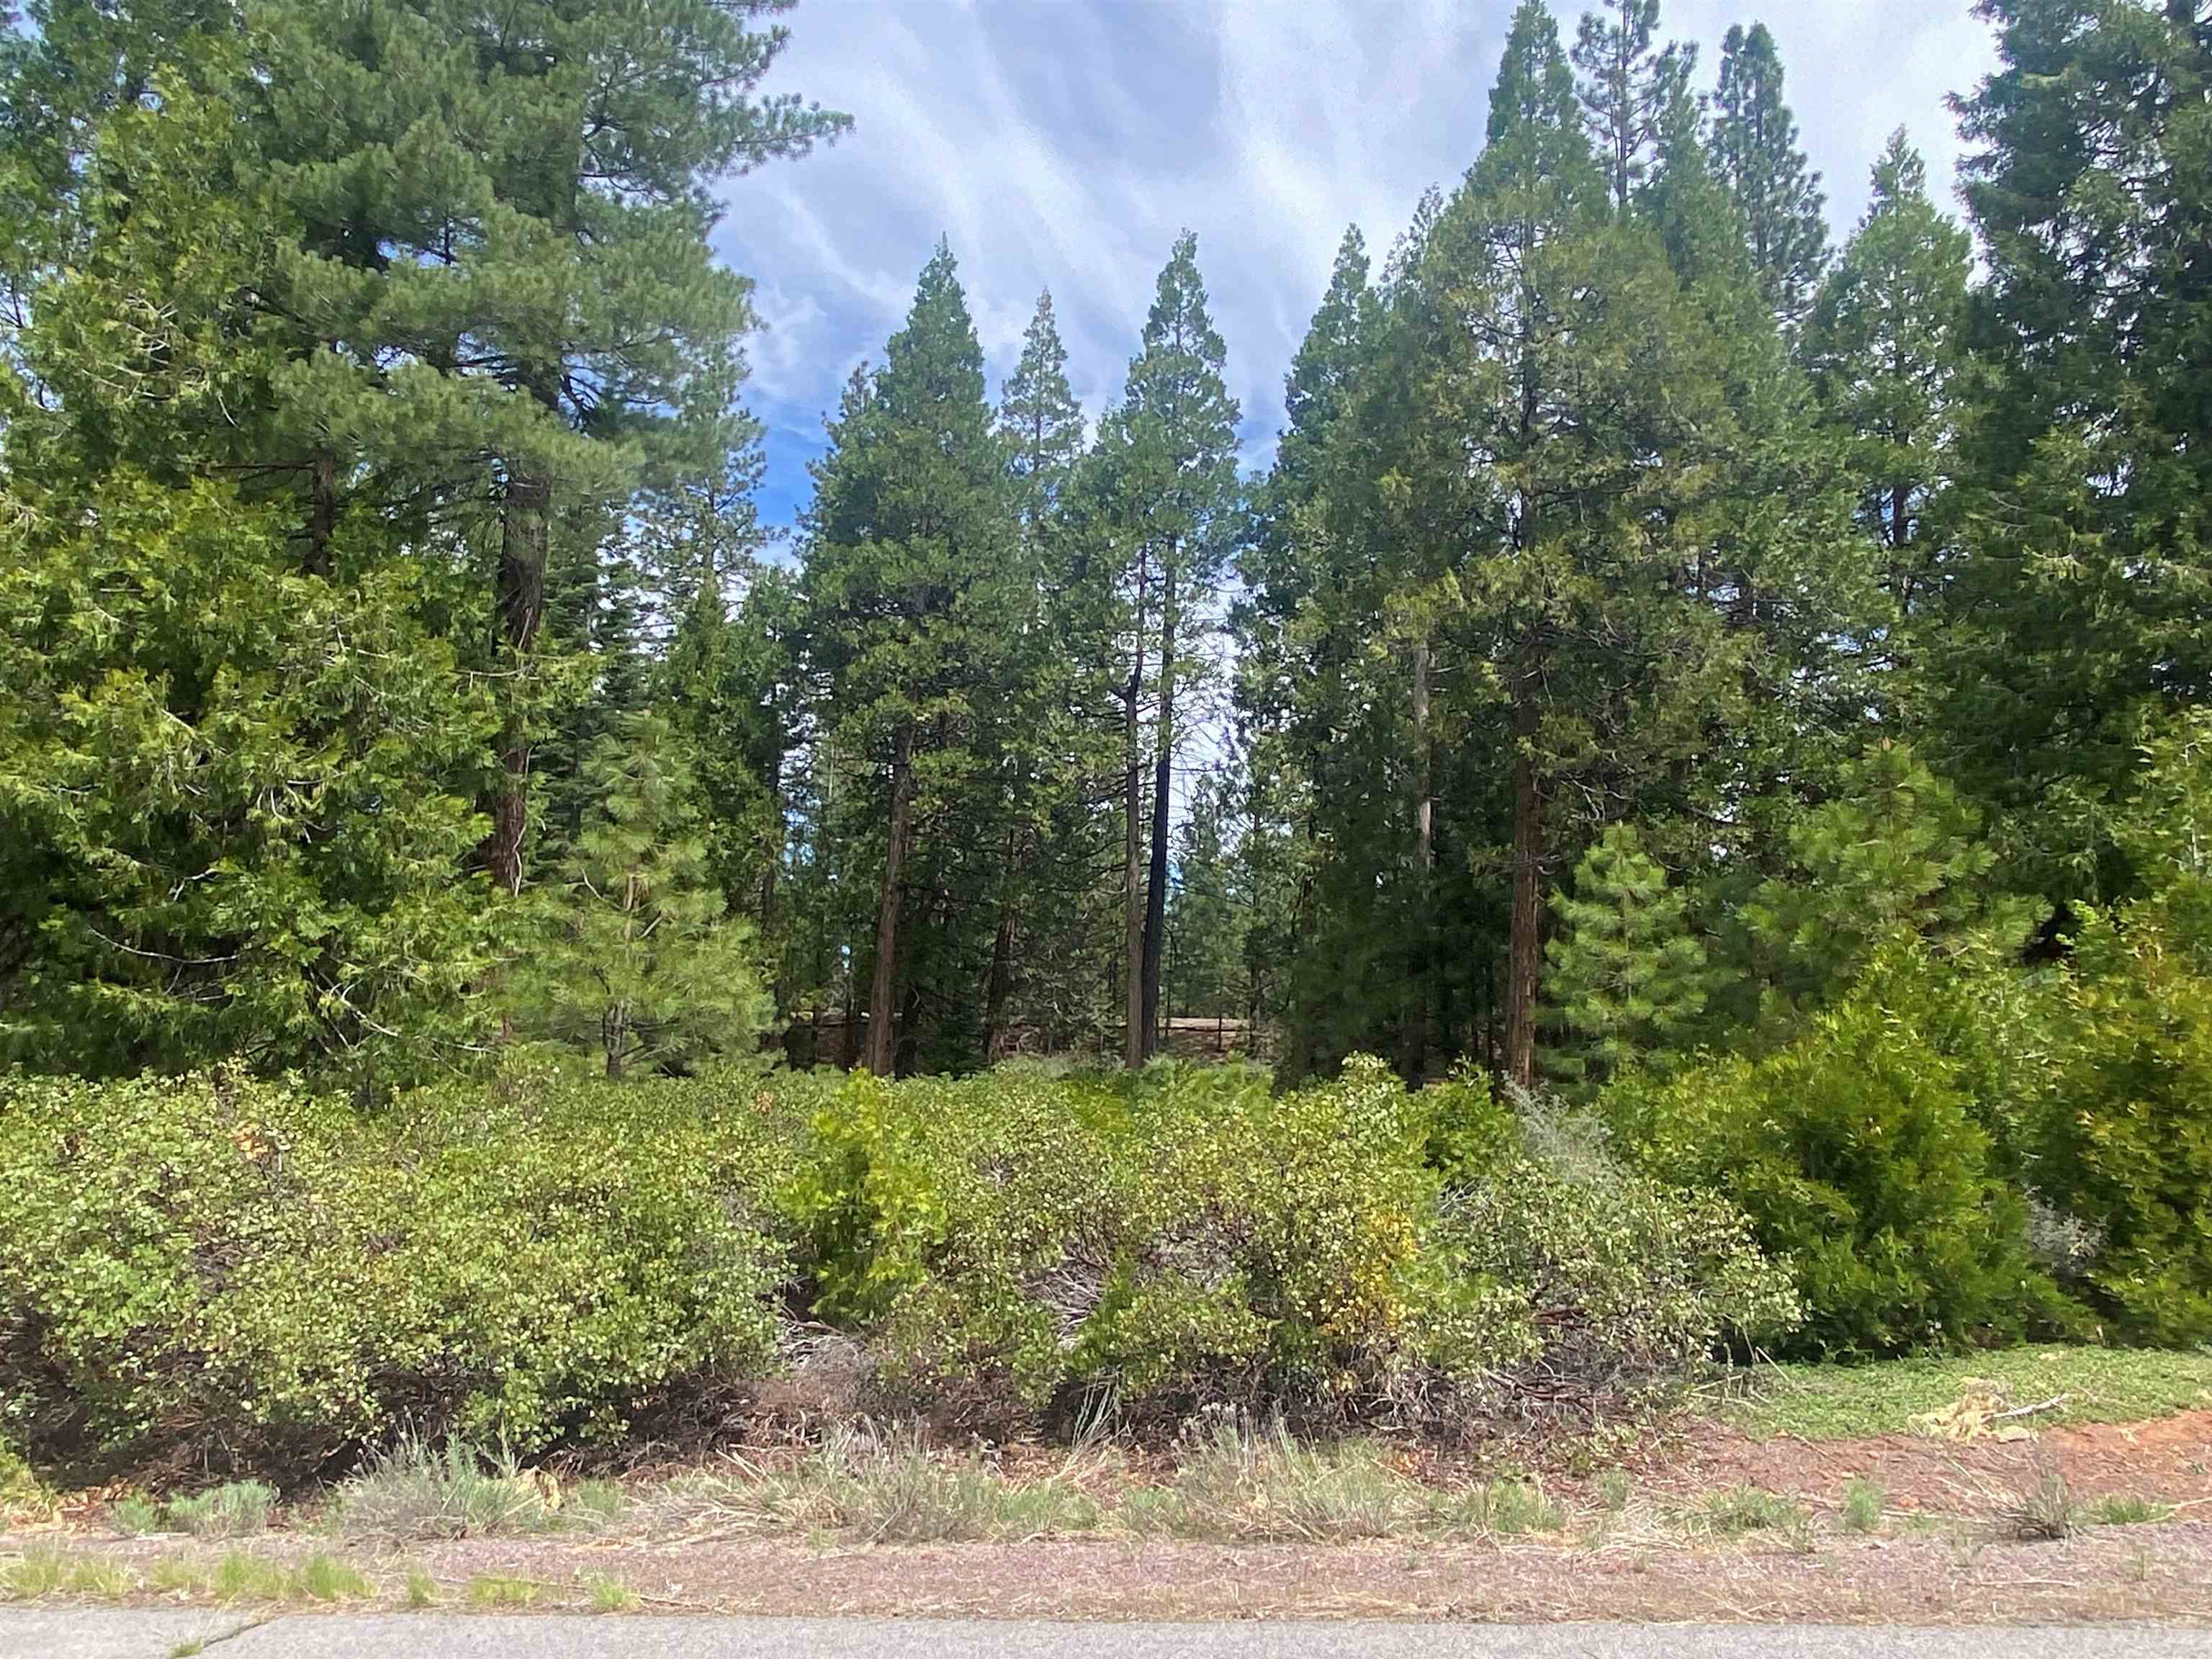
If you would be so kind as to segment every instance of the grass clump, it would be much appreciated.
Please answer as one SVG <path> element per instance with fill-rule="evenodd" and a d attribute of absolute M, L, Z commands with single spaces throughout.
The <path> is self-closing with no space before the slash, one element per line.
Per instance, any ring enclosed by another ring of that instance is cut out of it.
<path fill-rule="evenodd" d="M 1842 1524 L 1846 1531 L 1861 1534 L 1873 1533 L 1880 1528 L 1886 1509 L 1887 1492 L 1879 1483 L 1858 1478 L 1851 1481 L 1846 1488 L 1842 1514 Z"/>
<path fill-rule="evenodd" d="M 740 1516 L 756 1528 L 818 1528 L 848 1533 L 872 1541 L 915 1542 L 1026 1538 L 1091 1528 L 1098 1523 L 1097 1504 L 1064 1474 L 1034 1482 L 1012 1482 L 978 1450 L 954 1455 L 933 1451 L 915 1431 L 863 1426 L 836 1431 L 794 1465 L 780 1467 L 734 1460 L 735 1473 L 714 1483 L 707 1495 L 715 1509 Z"/>
<path fill-rule="evenodd" d="M 536 1601 L 540 1587 L 532 1581 L 508 1575 L 480 1575 L 471 1579 L 466 1587 L 465 1595 L 470 1605 L 479 1607 L 527 1607 Z"/>
<path fill-rule="evenodd" d="M 371 1593 L 368 1581 L 360 1571 L 336 1556 L 319 1552 L 308 1557 L 294 1572 L 288 1586 L 299 1598 L 325 1603 L 364 1598 Z"/>
<path fill-rule="evenodd" d="M 1378 1446 L 1361 1440 L 1334 1444 L 1301 1444 L 1278 1423 L 1261 1428 L 1240 1417 L 1224 1417 L 1188 1444 L 1172 1485 L 1134 1498 L 1123 1510 L 1133 1530 L 1204 1539 L 1331 1542 L 1390 1536 L 1418 1528 L 1426 1518 L 1431 1495 L 1388 1465 Z"/>
<path fill-rule="evenodd" d="M 1724 1410 L 1730 1422 L 1759 1438 L 1788 1436 L 1813 1440 L 1865 1437 L 1906 1431 L 1911 1419 L 1952 1405 L 1978 1381 L 1994 1383 L 2019 1405 L 2058 1402 L 2030 1419 L 2038 1427 L 2085 1422 L 2133 1422 L 2212 1405 L 2212 1353 L 2076 1346 L 2038 1346 L 1859 1364 L 1802 1364 L 1763 1366 L 1748 1374 Z"/>
<path fill-rule="evenodd" d="M 423 1609 L 435 1605 L 440 1599 L 438 1583 L 434 1577 L 418 1565 L 410 1564 L 405 1570 L 403 1594 L 404 1605 L 411 1609 Z"/>
<path fill-rule="evenodd" d="M 2009 1535 L 2025 1541 L 2058 1541 L 2073 1535 L 2083 1524 L 2087 1515 L 2062 1473 L 2056 1467 L 2045 1466 L 2008 1492 L 2000 1506 L 2000 1516 Z"/>
<path fill-rule="evenodd" d="M 342 1536 L 395 1540 L 446 1539 L 506 1535 L 550 1530 L 561 1522 L 548 1501 L 550 1488 L 520 1467 L 510 1453 L 486 1455 L 461 1441 L 450 1439 L 440 1446 L 409 1437 L 396 1443 L 339 1489 L 333 1507 L 334 1524 Z"/>
<path fill-rule="evenodd" d="M 163 1516 L 160 1506 L 142 1495 L 134 1494 L 118 1500 L 109 1508 L 109 1518 L 115 1530 L 128 1536 L 138 1536 L 163 1531 Z"/>
<path fill-rule="evenodd" d="M 287 1570 L 281 1564 L 245 1552 L 234 1551 L 226 1553 L 216 1565 L 210 1587 L 221 1600 L 278 1601 L 287 1599 L 289 1589 Z"/>
<path fill-rule="evenodd" d="M 1501 1478 L 1474 1487 L 1443 1503 L 1438 1520 L 1447 1532 L 1503 1536 L 1555 1533 L 1565 1527 L 1567 1516 L 1564 1506 L 1545 1494 L 1540 1486 L 1531 1482 Z"/>
<path fill-rule="evenodd" d="M 1713 1532 L 1723 1536 L 1736 1536 L 1753 1532 L 1801 1530 L 1808 1524 L 1805 1511 L 1795 1501 L 1756 1486 L 1745 1484 L 1709 1495 L 1705 1504 L 1705 1518 Z"/>
<path fill-rule="evenodd" d="M 56 1595 L 112 1598 L 127 1594 L 133 1586 L 128 1574 L 113 1564 L 94 1558 L 75 1556 L 51 1547 L 40 1547 L 12 1560 L 0 1562 L 0 1598 L 27 1601 Z"/>
<path fill-rule="evenodd" d="M 2100 1526 L 2124 1526 L 2160 1523 L 2172 1517 L 2175 1510 L 2172 1505 L 2133 1494 L 2106 1494 L 2093 1500 L 2085 1507 L 2084 1518 L 2088 1524 Z"/>
<path fill-rule="evenodd" d="M 271 1508 L 278 1496 L 274 1488 L 256 1480 L 229 1482 L 198 1495 L 171 1500 L 167 1513 L 177 1528 L 202 1538 L 234 1538 L 258 1534 L 266 1529 Z"/>
<path fill-rule="evenodd" d="M 631 1611 L 640 1605 L 639 1596 L 618 1579 L 605 1575 L 592 1575 L 585 1582 L 593 1612 L 611 1613 Z"/>
<path fill-rule="evenodd" d="M 1606 1470 L 1600 1478 L 1599 1492 L 1601 1506 L 1607 1514 L 1618 1514 L 1626 1510 L 1632 1491 L 1632 1481 L 1626 1471 L 1616 1468 Z"/>

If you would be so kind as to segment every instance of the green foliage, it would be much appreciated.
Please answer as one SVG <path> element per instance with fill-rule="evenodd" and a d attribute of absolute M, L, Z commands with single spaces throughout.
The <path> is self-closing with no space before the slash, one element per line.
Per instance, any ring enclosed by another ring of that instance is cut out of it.
<path fill-rule="evenodd" d="M 2029 1256 L 2026 1206 L 1977 1111 L 1972 1066 L 1938 1042 L 1945 1006 L 1957 997 L 1953 969 L 1910 934 L 1880 947 L 1853 988 L 1771 1054 L 1714 1058 L 1666 1083 L 1632 1078 L 1607 1094 L 1605 1109 L 1649 1169 L 1726 1194 L 1752 1216 L 1765 1249 L 1790 1263 L 1808 1314 L 1798 1346 L 1829 1354 L 1883 1352 L 2019 1334 L 2063 1314 L 2054 1287 Z"/>
<path fill-rule="evenodd" d="M 775 1253 L 758 1228 L 768 1164 L 748 1090 L 691 1085 L 634 1100 L 532 1078 L 489 1097 L 477 1090 L 412 1097 L 374 1120 L 289 1087 L 220 1078 L 95 1085 L 16 1078 L 0 1094 L 0 1336 L 7 1355 L 4 1408 L 33 1446 L 74 1451 L 208 1442 L 276 1471 L 313 1466 L 338 1449 L 410 1422 L 540 1445 L 562 1433 L 609 1432 L 672 1389 L 726 1385 L 767 1359 Z"/>
<path fill-rule="evenodd" d="M 2212 790 L 2212 721 L 2197 713 L 2157 732 L 2148 750 L 2148 770 L 2136 798 L 2121 815 L 2115 839 L 2142 872 L 2145 896 L 2110 910 L 2081 909 L 2073 959 L 2049 1009 L 2054 1058 L 2033 1177 L 2040 1195 L 2087 1231 L 2091 1248 L 2081 1273 L 2094 1297 L 2135 1337 L 2180 1346 L 2212 1340 L 2212 860 L 2201 832 Z"/>
<path fill-rule="evenodd" d="M 1878 946 L 1905 932 L 1954 951 L 1975 932 L 2002 948 L 2018 945 L 2041 916 L 2039 902 L 1993 890 L 1990 878 L 1996 860 L 1983 836 L 1980 812 L 1955 787 L 1933 774 L 1908 745 L 1884 742 L 1846 769 L 1835 797 L 1798 815 L 1789 829 L 1790 874 L 1765 881 L 1740 915 L 1753 940 L 1753 963 L 1785 997 L 1815 1003 L 1855 983 Z"/>
<path fill-rule="evenodd" d="M 704 843 L 696 835 L 690 759 L 664 720 L 645 712 L 624 717 L 594 745 L 583 773 L 590 803 L 561 886 L 541 906 L 541 932 L 519 965 L 517 992 L 523 1030 L 599 1053 L 611 1079 L 636 1066 L 681 1071 L 716 1055 L 744 1056 L 752 1050 L 771 1013 L 758 979 L 749 927 L 726 916 L 724 894 L 709 880 Z"/>
<path fill-rule="evenodd" d="M 1508 1371 L 1513 1364 L 1593 1395 L 1629 1394 L 1680 1379 L 1719 1345 L 1769 1342 L 1792 1333 L 1803 1315 L 1785 1270 L 1761 1256 L 1745 1216 L 1724 1198 L 1674 1190 L 1614 1158 L 1598 1121 L 1530 1102 L 1522 1112 L 1518 1149 L 1480 1179 L 1446 1192 L 1439 1228 L 1454 1276 L 1485 1287 L 1494 1314 L 1510 1310 L 1503 1328 L 1518 1339 L 1520 1352 L 1498 1352 L 1487 1363 Z"/>
<path fill-rule="evenodd" d="M 1551 1070 L 1564 1080 L 1597 1083 L 1634 1063 L 1661 1070 L 1674 1060 L 1669 1043 L 1694 1023 L 1704 1009 L 1710 977 L 1704 943 L 1687 926 L 1686 896 L 1644 851 L 1637 830 L 1626 824 L 1610 827 L 1577 866 L 1573 894 L 1555 901 L 1559 930 L 1548 943 L 1546 994 L 1565 1035 L 1565 1045 L 1550 1059 Z"/>
<path fill-rule="evenodd" d="M 1785 1436 L 1808 1440 L 1857 1439 L 1906 1433 L 1911 1417 L 1953 1405 L 1965 1394 L 1995 1384 L 1997 1394 L 2022 1404 L 2057 1400 L 2059 1404 L 2034 1419 L 2042 1424 L 2128 1423 L 2212 1406 L 2212 1354 L 2089 1346 L 2039 1346 L 1951 1355 L 1926 1355 L 1851 1366 L 1807 1362 L 1760 1367 L 1747 1375 L 1745 1390 L 1726 1407 L 1727 1420 L 1755 1437 Z"/>

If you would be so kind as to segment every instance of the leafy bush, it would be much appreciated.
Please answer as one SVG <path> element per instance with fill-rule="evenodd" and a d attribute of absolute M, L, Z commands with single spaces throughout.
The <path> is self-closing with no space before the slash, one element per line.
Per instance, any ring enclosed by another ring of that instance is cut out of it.
<path fill-rule="evenodd" d="M 1746 1216 L 1718 1195 L 1674 1189 L 1615 1158 L 1598 1121 L 1525 1102 L 1522 1149 L 1485 1178 L 1448 1193 L 1440 1221 L 1454 1275 L 1492 1287 L 1492 1308 L 1510 1310 L 1507 1328 L 1520 1334 L 1517 1351 L 1493 1356 L 1512 1389 L 1586 1399 L 1641 1392 L 1656 1382 L 1680 1376 L 1721 1343 L 1769 1340 L 1793 1330 L 1802 1315 L 1787 1273 L 1760 1255 Z"/>
<path fill-rule="evenodd" d="M 1932 1042 L 1923 1017 L 1945 1006 L 1948 968 L 1909 935 L 1883 946 L 1858 984 L 1808 1023 L 1797 1038 L 1769 1054 L 1715 1059 L 1669 1082 L 1631 1079 L 1609 1093 L 1607 1109 L 1645 1164 L 1658 1174 L 1725 1194 L 1751 1215 L 1766 1250 L 1790 1261 L 1807 1315 L 1798 1346 L 1827 1355 L 1895 1352 L 1991 1334 L 2008 1334 L 2064 1318 L 2064 1302 L 2029 1251 L 2025 1199 L 2002 1176 L 2002 1161 L 1974 1100 L 1972 1068 Z"/>
<path fill-rule="evenodd" d="M 2150 763 L 2138 798 L 2123 815 L 2120 840 L 2145 882 L 2142 896 L 2114 910 L 2081 912 L 2072 963 L 2051 1011 L 2056 1056 L 2035 1177 L 2040 1195 L 2056 1206 L 2060 1226 L 2082 1238 L 2075 1265 L 2097 1300 L 2133 1335 L 2181 1346 L 2212 1341 L 2212 715 L 2199 712 L 2179 721 L 2147 746 Z"/>
<path fill-rule="evenodd" d="M 2185 1346 L 2212 1341 L 2212 978 L 2177 938 L 2160 907 L 2145 903 L 2113 915 L 2087 914 L 2077 935 L 2075 961 L 2056 1001 L 2059 1048 L 2037 1176 L 2040 1194 L 2092 1242 L 2081 1251 L 2079 1276 L 2126 1332 L 2150 1341 Z"/>
<path fill-rule="evenodd" d="M 17 1077 L 0 1085 L 0 1363 L 9 1412 L 32 1444 L 68 1452 L 157 1441 L 228 1448 L 274 1467 L 298 1467 L 407 1422 L 539 1445 L 565 1432 L 605 1432 L 670 1390 L 757 1370 L 771 1352 L 775 1255 L 760 1230 L 769 1160 L 750 1110 L 691 1085 L 641 1096 L 557 1085 L 420 1097 L 389 1115 L 368 1120 L 281 1084 L 153 1079 L 101 1085 Z"/>
<path fill-rule="evenodd" d="M 479 1526 L 462 1488 L 510 1491 L 514 1483 L 440 1439 L 528 1451 L 747 1385 L 781 1352 L 795 1363 L 786 1394 L 825 1352 L 855 1382 L 831 1411 L 886 1410 L 994 1431 L 1102 1415 L 1162 1428 L 1206 1407 L 1237 1407 L 1325 1421 L 1465 1416 L 1527 1386 L 1586 1396 L 1681 1368 L 1717 1341 L 1790 1316 L 1786 1290 L 1727 1206 L 1617 1167 L 1544 1150 L 1547 1135 L 1467 1079 L 1409 1095 L 1380 1062 L 1355 1058 L 1334 1084 L 1279 1095 L 1258 1070 L 1161 1067 L 1116 1083 L 1020 1069 L 961 1080 L 737 1073 L 616 1085 L 558 1069 L 514 1071 L 494 1089 L 425 1092 L 369 1117 L 277 1083 L 15 1081 L 0 1091 L 0 1335 L 6 1417 L 43 1455 L 182 1443 L 276 1471 L 308 1467 L 349 1446 L 395 1443 L 343 1502 L 357 1528 Z"/>

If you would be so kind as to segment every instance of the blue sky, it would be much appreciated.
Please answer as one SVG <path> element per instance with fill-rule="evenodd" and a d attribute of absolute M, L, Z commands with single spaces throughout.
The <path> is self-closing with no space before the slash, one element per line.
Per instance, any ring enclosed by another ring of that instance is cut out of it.
<path fill-rule="evenodd" d="M 1094 416 L 1119 388 L 1159 268 L 1181 228 L 1194 229 L 1251 465 L 1263 465 L 1281 421 L 1281 376 L 1322 290 L 1342 228 L 1356 222 L 1378 257 L 1402 229 L 1425 186 L 1454 181 L 1474 159 L 1512 0 L 802 0 L 769 90 L 799 92 L 853 114 L 856 130 L 833 149 L 730 181 L 717 250 L 758 283 L 749 403 L 769 426 L 765 517 L 788 524 L 808 495 L 805 461 L 822 448 L 822 419 L 854 364 L 879 354 L 939 234 L 950 237 L 989 362 L 994 398 L 1041 288 L 1053 291 L 1076 391 Z M 1771 0 L 1763 7 L 1672 0 L 1662 31 L 1700 45 L 1699 82 L 1709 87 L 1727 26 L 1762 17 L 1778 38 L 1804 145 L 1822 174 L 1839 239 L 1864 207 L 1868 169 L 1889 131 L 1903 124 L 1929 160 L 1931 185 L 1948 195 L 1958 147 L 1944 94 L 1969 88 L 1995 64 L 1990 33 L 1964 0 Z M 1569 40 L 1579 0 L 1554 5 Z"/>

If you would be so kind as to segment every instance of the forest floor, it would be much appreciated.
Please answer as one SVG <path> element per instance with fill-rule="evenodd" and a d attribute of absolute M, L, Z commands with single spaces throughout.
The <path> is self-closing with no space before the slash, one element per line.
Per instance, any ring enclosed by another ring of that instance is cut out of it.
<path fill-rule="evenodd" d="M 522 1476 L 550 1503 L 515 1531 L 478 1518 L 483 1535 L 426 1536 L 453 1524 L 389 1510 L 379 1528 L 325 1499 L 279 1508 L 272 1528 L 228 1539 L 120 1534 L 114 1491 L 62 1496 L 0 1534 L 0 1600 L 131 1605 L 415 1607 L 1139 1620 L 1267 1618 L 1961 1624 L 2143 1620 L 2212 1624 L 2212 1355 L 2115 1355 L 2095 1350 L 2047 1350 L 1883 1367 L 1762 1369 L 1755 1383 L 1655 1424 L 1455 1455 L 1417 1442 L 1370 1441 L 1349 1456 L 1249 1437 L 1239 1454 L 1034 1447 L 882 1458 L 836 1488 L 807 1483 L 805 1452 L 769 1446 L 569 1488 L 565 1509 L 546 1476 Z"/>

